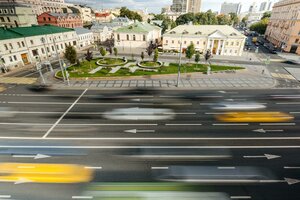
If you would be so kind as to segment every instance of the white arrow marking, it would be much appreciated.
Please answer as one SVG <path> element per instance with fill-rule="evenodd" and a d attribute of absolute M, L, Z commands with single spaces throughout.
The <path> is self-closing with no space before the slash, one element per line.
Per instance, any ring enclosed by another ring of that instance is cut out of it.
<path fill-rule="evenodd" d="M 11 157 L 16 158 L 27 158 L 40 159 L 47 158 L 51 157 L 51 156 L 40 154 L 36 154 L 38 155 L 14 155 Z"/>
<path fill-rule="evenodd" d="M 260 129 L 256 129 L 258 130 L 253 130 L 253 132 L 265 133 L 268 132 L 282 132 L 285 130 L 268 130 Z"/>
<path fill-rule="evenodd" d="M 288 178 L 284 178 L 285 181 L 290 185 L 291 185 L 295 184 L 300 183 L 300 180 L 296 179 Z"/>
<path fill-rule="evenodd" d="M 267 158 L 269 160 L 279 158 L 282 156 L 267 154 L 265 154 L 261 156 L 243 156 L 243 158 Z"/>
<path fill-rule="evenodd" d="M 156 131 L 154 130 L 142 130 L 133 129 L 129 130 L 125 130 L 124 132 L 129 133 L 153 133 Z"/>

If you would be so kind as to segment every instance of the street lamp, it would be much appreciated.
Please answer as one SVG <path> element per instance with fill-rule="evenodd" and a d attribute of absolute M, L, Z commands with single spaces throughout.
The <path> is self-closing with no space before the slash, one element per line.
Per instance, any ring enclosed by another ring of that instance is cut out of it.
<path fill-rule="evenodd" d="M 183 33 L 186 31 L 183 31 L 181 35 L 180 46 L 179 62 L 178 68 L 177 83 L 177 87 L 179 87 L 180 75 L 181 71 L 180 73 L 182 58 L 182 43 Z"/>
<path fill-rule="evenodd" d="M 56 44 L 56 38 L 57 37 L 53 36 L 53 40 L 54 46 L 56 53 L 59 63 L 62 73 L 64 82 L 66 81 L 66 78 L 62 62 L 58 53 L 57 47 Z"/>
<path fill-rule="evenodd" d="M 50 71 L 53 72 L 53 69 L 51 63 L 49 59 L 48 50 L 46 48 L 46 40 L 43 36 L 41 39 L 42 44 L 43 42 L 45 52 L 46 52 L 47 59 L 46 60 L 48 61 L 47 65 L 48 63 L 50 67 Z"/>

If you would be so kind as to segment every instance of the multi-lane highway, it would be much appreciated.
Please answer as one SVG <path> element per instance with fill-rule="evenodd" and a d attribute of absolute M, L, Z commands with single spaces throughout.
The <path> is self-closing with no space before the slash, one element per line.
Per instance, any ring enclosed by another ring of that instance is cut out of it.
<path fill-rule="evenodd" d="M 142 182 L 165 181 L 193 184 L 194 191 L 203 192 L 224 192 L 232 199 L 277 200 L 298 200 L 300 196 L 300 162 L 299 158 L 300 146 L 299 126 L 300 122 L 300 94 L 298 90 L 196 91 L 183 91 L 177 90 L 149 91 L 73 90 L 54 90 L 42 93 L 30 91 L 24 87 L 19 86 L 7 90 L 0 94 L 0 158 L 2 163 L 10 162 L 27 163 L 53 163 L 78 164 L 95 171 L 93 182 L 104 185 L 113 182 Z M 86 185 L 50 184 L 31 183 L 21 180 L 21 184 L 1 183 L 0 195 L 7 195 L 8 199 L 82 199 L 98 199 L 96 192 L 80 193 L 87 189 Z M 260 121 L 226 122 L 217 120 L 217 116 L 222 115 L 226 112 L 241 112 L 235 108 L 221 109 L 220 105 L 261 105 L 259 112 L 282 112 L 294 118 L 289 120 L 275 121 Z M 195 175 L 172 174 L 179 165 L 187 169 L 191 166 L 200 167 Z"/>

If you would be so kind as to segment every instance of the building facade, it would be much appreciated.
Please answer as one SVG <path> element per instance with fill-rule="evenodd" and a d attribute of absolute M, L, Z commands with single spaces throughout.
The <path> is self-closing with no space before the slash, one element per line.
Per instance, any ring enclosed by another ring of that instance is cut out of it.
<path fill-rule="evenodd" d="M 93 45 L 94 41 L 93 36 L 93 32 L 87 29 L 83 28 L 76 28 L 74 29 L 77 35 L 77 47 L 81 50 L 86 49 L 92 46 L 90 45 Z"/>
<path fill-rule="evenodd" d="M 300 54 L 300 0 L 284 0 L 275 4 L 273 8 L 271 17 L 265 35 L 266 39 L 272 43 L 276 47 L 286 52 L 295 53 Z"/>
<path fill-rule="evenodd" d="M 190 44 L 193 43 L 197 52 L 204 53 L 209 50 L 215 55 L 241 56 L 243 51 L 246 37 L 238 31 L 231 26 L 223 25 L 180 25 L 164 34 L 163 37 L 163 51 L 175 51 L 180 52 L 180 46 L 182 47 L 182 51 L 185 51 Z"/>
<path fill-rule="evenodd" d="M 43 13 L 37 17 L 39 26 L 40 25 L 44 25 L 48 24 L 50 25 L 62 27 L 67 28 L 72 28 L 83 27 L 83 23 L 81 18 L 80 15 L 76 14 L 62 13 Z"/>
<path fill-rule="evenodd" d="M 15 4 L 0 4 L 0 25 L 1 25 L 7 28 L 20 27 L 35 25 L 37 25 L 37 21 L 36 16 L 33 12 L 31 7 L 26 6 L 19 4 L 21 5 Z"/>
<path fill-rule="evenodd" d="M 229 3 L 225 2 L 221 5 L 221 9 L 220 14 L 224 14 L 226 15 L 232 13 L 238 14 L 237 15 L 241 13 L 242 4 L 240 3 Z"/>
<path fill-rule="evenodd" d="M 161 33 L 162 29 L 156 26 L 143 22 L 137 22 L 128 26 L 119 28 L 114 31 L 114 39 L 115 47 L 125 49 L 125 48 L 136 49 L 144 49 L 144 50 L 148 47 L 150 43 L 154 43 L 159 44 L 161 41 Z"/>
<path fill-rule="evenodd" d="M 179 13 L 187 13 L 189 12 L 196 13 L 200 12 L 201 8 L 201 0 L 173 0 L 173 3 L 170 8 L 172 12 Z"/>
<path fill-rule="evenodd" d="M 8 69 L 13 69 L 13 68 L 27 65 L 36 63 L 38 59 L 42 61 L 56 59 L 57 55 L 56 52 L 61 56 L 63 56 L 65 49 L 67 45 L 77 46 L 77 36 L 74 30 L 70 29 L 53 26 L 46 25 L 44 26 L 36 26 L 26 27 L 12 28 L 6 29 L 2 27 L 0 30 L 0 54 L 1 60 L 4 66 Z"/>

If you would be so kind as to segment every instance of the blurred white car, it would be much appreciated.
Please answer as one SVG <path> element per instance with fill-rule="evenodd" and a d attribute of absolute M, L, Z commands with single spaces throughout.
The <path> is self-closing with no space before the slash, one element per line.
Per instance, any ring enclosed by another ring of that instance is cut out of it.
<path fill-rule="evenodd" d="M 233 102 L 227 103 L 229 102 L 223 102 L 225 103 L 220 103 L 216 105 L 212 106 L 212 109 L 219 110 L 231 110 L 229 111 L 238 110 L 253 110 L 264 109 L 267 107 L 264 105 L 259 103 L 249 102 Z"/>
<path fill-rule="evenodd" d="M 167 120 L 172 119 L 175 117 L 175 113 L 170 109 L 156 108 L 118 108 L 120 109 L 115 109 L 111 111 L 105 112 L 103 116 L 107 119 L 118 120 Z"/>

